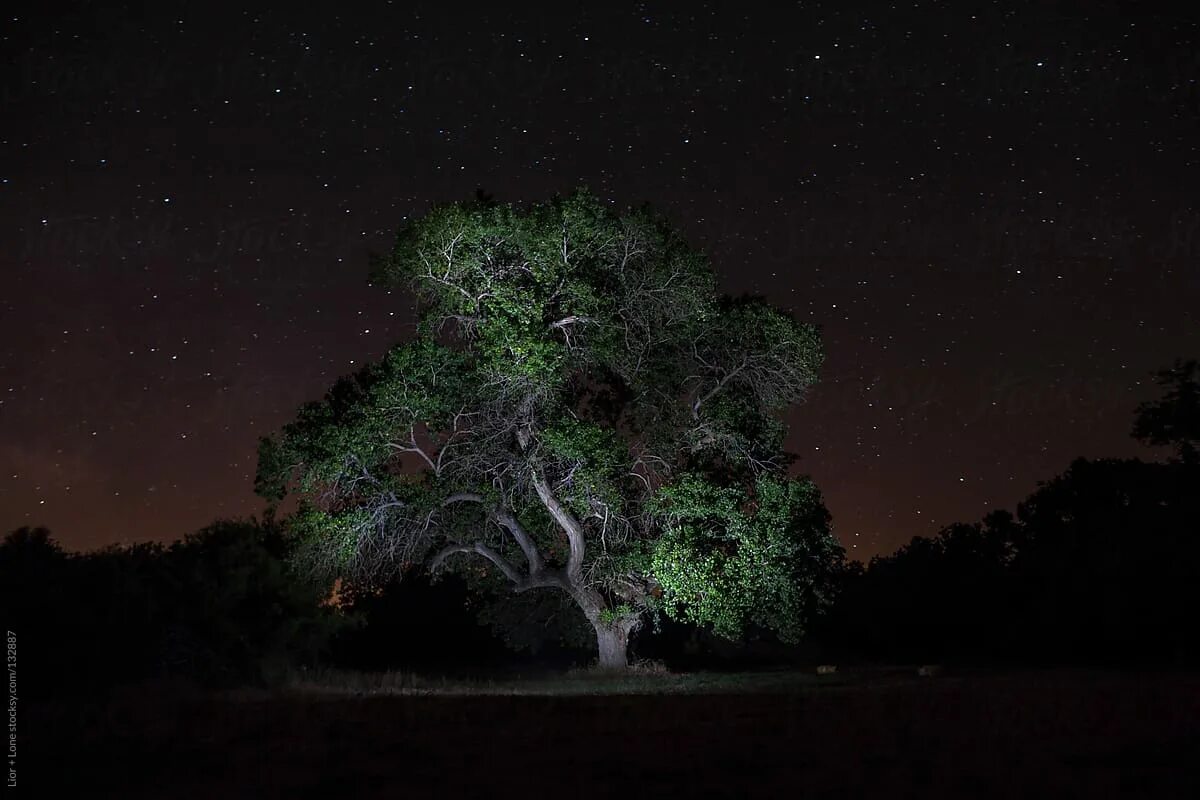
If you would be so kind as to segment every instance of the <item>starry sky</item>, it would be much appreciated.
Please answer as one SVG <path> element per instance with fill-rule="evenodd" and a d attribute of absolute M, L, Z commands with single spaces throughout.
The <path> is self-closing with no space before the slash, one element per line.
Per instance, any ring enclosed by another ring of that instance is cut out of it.
<path fill-rule="evenodd" d="M 252 490 L 257 438 L 285 424 L 296 408 L 412 332 L 412 299 L 367 285 L 367 255 L 388 249 L 397 227 L 437 202 L 470 198 L 481 187 L 503 201 L 539 200 L 584 184 L 619 205 L 653 203 L 711 256 L 726 291 L 759 293 L 822 327 L 828 355 L 822 383 L 789 418 L 800 469 L 818 480 L 850 555 L 864 559 L 1019 500 L 1078 456 L 1154 456 L 1128 438 L 1133 407 L 1155 393 L 1148 374 L 1179 356 L 1200 355 L 1200 53 L 1197 16 L 1153 16 L 1133 2 L 799 2 L 756 12 L 747 3 L 625 4 L 475 11 L 462 4 L 353 3 L 306 11 L 299 4 L 221 11 L 209 3 L 155 3 L 149 12 L 78 3 L 3 12 L 0 180 L 0 527 L 45 524 L 70 549 L 181 536 L 216 518 L 261 512 Z"/>

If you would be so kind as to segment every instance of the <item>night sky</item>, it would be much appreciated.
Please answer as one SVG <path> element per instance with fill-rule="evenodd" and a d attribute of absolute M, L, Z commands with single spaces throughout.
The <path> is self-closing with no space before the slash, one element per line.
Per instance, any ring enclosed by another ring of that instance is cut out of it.
<path fill-rule="evenodd" d="M 412 332 L 412 298 L 367 285 L 367 254 L 388 249 L 397 227 L 435 202 L 470 198 L 481 187 L 503 201 L 540 200 L 583 184 L 621 206 L 651 202 L 711 256 L 728 293 L 757 292 L 822 327 L 828 355 L 822 383 L 791 417 L 790 445 L 825 492 L 838 535 L 856 558 L 890 551 L 912 537 L 1013 504 L 1078 456 L 1151 455 L 1128 437 L 1134 405 L 1156 393 L 1147 375 L 1179 356 L 1200 355 L 1200 36 L 1196 17 L 1152 17 L 1130 3 L 808 3 L 750 14 L 750 4 L 611 4 L 527 13 L 499 6 L 483 14 L 463 4 L 322 4 L 320 10 L 215 11 L 208 3 L 154 4 L 149 15 L 82 4 L 42 12 L 25 3 L 0 21 L 3 61 L 0 172 L 0 527 L 44 524 L 70 549 L 181 536 L 216 518 L 262 512 L 252 488 L 257 438 L 282 426 L 299 406 Z"/>

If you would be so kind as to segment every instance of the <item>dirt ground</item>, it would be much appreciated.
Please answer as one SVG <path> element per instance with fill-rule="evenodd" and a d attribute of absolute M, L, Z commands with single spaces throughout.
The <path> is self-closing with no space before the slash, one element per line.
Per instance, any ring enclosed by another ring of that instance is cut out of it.
<path fill-rule="evenodd" d="M 733 693 L 718 681 L 702 694 L 385 694 L 297 691 L 210 694 L 129 690 L 103 698 L 45 703 L 30 709 L 30 729 L 22 741 L 22 787 L 35 796 L 58 788 L 72 797 L 172 798 L 313 797 L 757 797 L 1020 798 L 1200 797 L 1200 675 L 1050 672 L 1038 673 L 822 681 L 768 682 L 757 689 Z"/>

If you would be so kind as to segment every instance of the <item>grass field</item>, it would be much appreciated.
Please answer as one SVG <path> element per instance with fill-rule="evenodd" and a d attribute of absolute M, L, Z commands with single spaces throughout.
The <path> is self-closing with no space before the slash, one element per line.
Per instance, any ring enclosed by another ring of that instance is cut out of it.
<path fill-rule="evenodd" d="M 285 690 L 206 694 L 161 689 L 127 690 L 91 700 L 39 704 L 25 740 L 27 789 L 64 790 L 67 796 L 140 798 L 545 796 L 670 798 L 815 796 L 955 798 L 1022 797 L 1200 797 L 1200 675 L 1055 672 L 948 674 L 918 679 L 912 670 L 866 670 L 825 676 L 796 672 L 609 677 L 575 674 L 498 681 L 454 682 L 403 676 L 316 675 Z"/>

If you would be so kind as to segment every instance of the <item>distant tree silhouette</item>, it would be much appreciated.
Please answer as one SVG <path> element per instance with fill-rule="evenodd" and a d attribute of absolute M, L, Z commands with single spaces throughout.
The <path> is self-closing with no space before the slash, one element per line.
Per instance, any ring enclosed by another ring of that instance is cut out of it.
<path fill-rule="evenodd" d="M 31 696 L 48 693 L 55 682 L 50 672 L 59 669 L 71 656 L 67 638 L 72 630 L 74 607 L 80 599 L 68 556 L 44 527 L 23 527 L 10 532 L 0 545 L 0 615 L 5 628 L 16 633 L 20 658 L 23 665 L 22 693 Z"/>
<path fill-rule="evenodd" d="M 9 534 L 0 545 L 0 586 L 4 587 L 6 623 L 18 634 L 30 678 L 25 685 L 31 695 L 78 691 L 158 677 L 181 676 L 207 685 L 266 681 L 288 665 L 312 659 L 340 618 L 322 604 L 329 590 L 295 574 L 289 567 L 288 542 L 272 522 L 220 521 L 169 546 L 153 543 L 109 547 L 85 554 L 65 553 L 45 528 L 21 528 Z"/>
<path fill-rule="evenodd" d="M 1133 433 L 1135 437 L 1149 444 L 1175 446 L 1180 460 L 1190 464 L 1200 464 L 1200 361 L 1177 359 L 1173 366 L 1156 373 L 1156 382 L 1165 389 L 1165 395 L 1159 399 L 1141 404 L 1137 410 Z"/>
<path fill-rule="evenodd" d="M 934 538 L 916 537 L 892 555 L 873 558 L 866 569 L 847 569 L 838 602 L 823 628 L 827 636 L 872 656 L 916 660 L 989 654 L 995 650 L 996 641 L 1007 637 L 1004 627 L 1009 597 L 1006 575 L 1012 556 L 1016 527 L 1011 514 L 1001 511 L 989 515 L 983 524 L 958 523 L 945 528 Z"/>
<path fill-rule="evenodd" d="M 873 559 L 865 570 L 845 570 L 837 604 L 823 626 L 823 636 L 868 655 L 895 659 L 972 658 L 1101 663 L 1172 660 L 1200 657 L 1200 645 L 1193 634 L 1195 609 L 1200 608 L 1200 469 L 1195 446 L 1200 439 L 1200 369 L 1195 361 L 1179 362 L 1158 374 L 1166 395 L 1138 408 L 1133 434 L 1147 443 L 1177 446 L 1178 458 L 1161 464 L 1133 459 L 1076 459 L 1063 474 L 1043 483 L 1017 507 L 1016 515 L 995 511 L 980 524 L 953 524 L 931 539 L 919 537 L 892 555 Z"/>
<path fill-rule="evenodd" d="M 48 575 L 56 573 L 68 556 L 53 539 L 48 528 L 25 526 L 10 532 L 0 544 L 0 573 L 5 579 L 3 583 L 7 590 L 12 592 L 12 599 L 19 600 L 22 591 L 44 583 Z"/>
<path fill-rule="evenodd" d="M 166 623 L 161 646 L 167 670 L 183 670 L 209 682 L 228 683 L 272 678 L 293 663 L 313 661 L 330 635 L 339 627 L 339 616 L 323 606 L 331 587 L 293 569 L 289 560 L 290 546 L 280 527 L 271 521 L 220 520 L 170 546 L 164 555 L 170 583 L 172 613 Z"/>
<path fill-rule="evenodd" d="M 1194 465 L 1107 459 L 1092 461 L 1078 458 L 1064 474 L 1044 484 L 1017 508 L 1021 526 L 1012 568 L 1012 582 L 1020 603 L 1016 608 L 1023 622 L 1023 637 L 1046 654 L 1085 656 L 1093 660 L 1124 660 L 1181 655 L 1196 648 L 1193 632 L 1195 611 L 1200 602 L 1200 478 Z"/>

